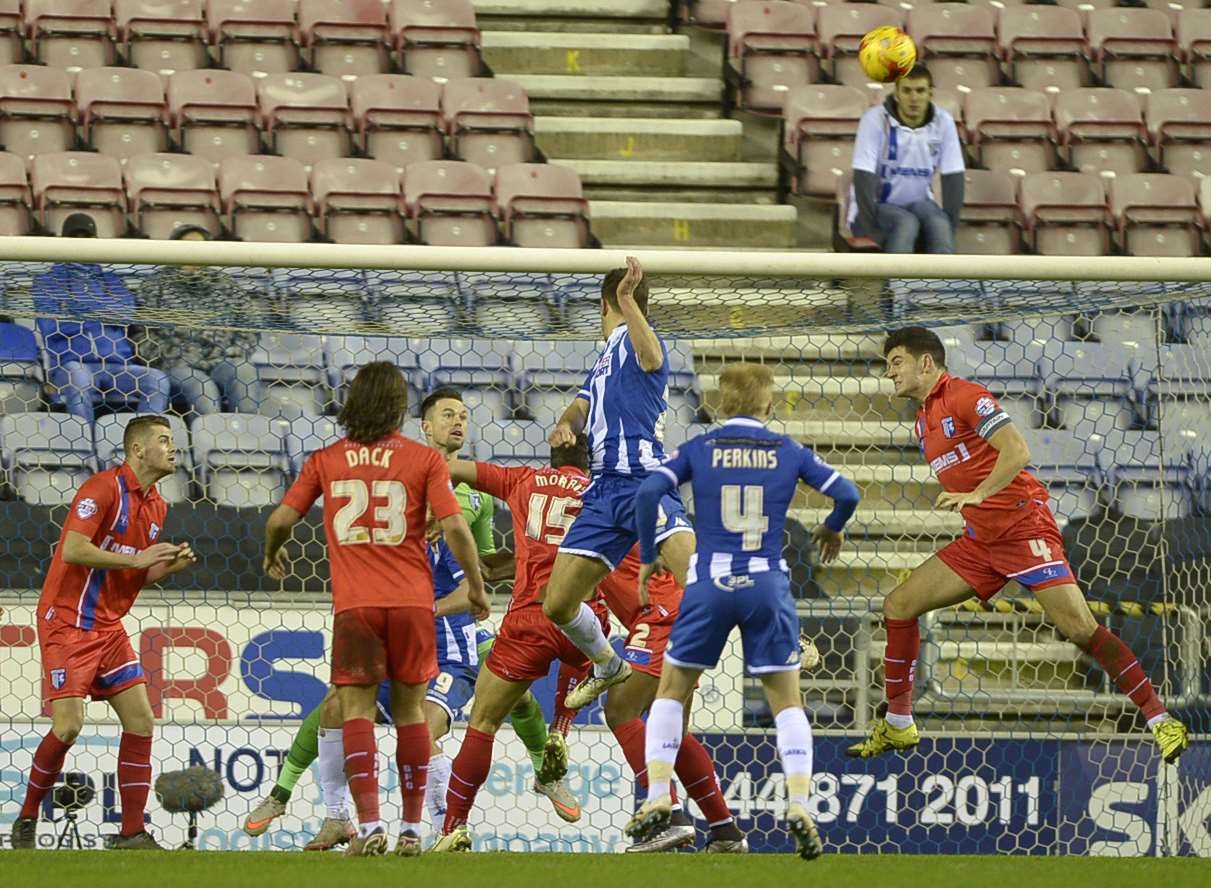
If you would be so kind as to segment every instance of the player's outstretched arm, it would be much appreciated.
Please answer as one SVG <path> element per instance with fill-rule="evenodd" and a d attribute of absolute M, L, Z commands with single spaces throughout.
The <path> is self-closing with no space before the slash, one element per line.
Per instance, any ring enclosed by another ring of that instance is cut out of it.
<path fill-rule="evenodd" d="M 475 541 L 465 520 L 460 511 L 440 520 L 443 534 L 446 542 L 458 563 L 463 566 L 465 574 L 465 582 L 468 586 L 468 599 L 472 616 L 477 620 L 486 619 L 490 612 L 490 603 L 484 588 L 482 576 L 480 572 L 478 551 Z"/>
<path fill-rule="evenodd" d="M 588 409 L 588 402 L 585 398 L 577 396 L 564 411 L 548 438 L 548 443 L 554 447 L 574 445 L 577 437 L 583 431 L 587 421 Z"/>
<path fill-rule="evenodd" d="M 452 484 L 456 486 L 460 484 L 465 483 L 476 489 L 477 471 L 475 462 L 471 460 L 466 460 L 455 457 L 447 462 Z"/>
<path fill-rule="evenodd" d="M 634 293 L 643 277 L 643 270 L 637 258 L 628 255 L 627 260 L 627 272 L 617 289 L 617 295 L 619 308 L 627 324 L 628 334 L 642 370 L 649 373 L 660 370 L 664 363 L 664 353 L 658 337 L 634 299 Z"/>
<path fill-rule="evenodd" d="M 303 517 L 301 513 L 289 506 L 279 505 L 270 516 L 266 524 L 265 549 L 263 568 L 266 574 L 275 579 L 282 580 L 289 574 L 289 566 L 286 559 L 284 546 L 290 537 L 293 528 Z"/>
<path fill-rule="evenodd" d="M 657 471 L 650 474 L 639 487 L 635 500 L 636 527 L 639 535 L 641 567 L 639 577 L 639 595 L 641 605 L 646 606 L 648 602 L 648 581 L 658 570 L 658 551 L 656 536 L 660 500 L 677 488 L 674 478 L 662 471 Z"/>
<path fill-rule="evenodd" d="M 481 571 L 486 582 L 493 582 L 510 579 L 514 576 L 516 564 L 514 551 L 507 549 L 500 549 L 493 553 L 480 556 Z"/>
<path fill-rule="evenodd" d="M 833 499 L 834 509 L 813 532 L 812 539 L 819 547 L 822 563 L 829 563 L 838 557 L 844 541 L 844 528 L 856 510 L 860 500 L 860 492 L 854 483 L 826 463 L 808 448 L 803 448 L 799 476 L 805 483 Z"/>
<path fill-rule="evenodd" d="M 469 595 L 469 585 L 465 579 L 448 595 L 436 601 L 434 615 L 439 618 L 458 615 L 471 612 L 471 605 Z"/>
<path fill-rule="evenodd" d="M 966 506 L 977 506 L 998 493 L 1011 483 L 1018 474 L 1029 465 L 1031 457 L 1028 444 L 1018 429 L 1011 423 L 1005 423 L 986 440 L 999 454 L 990 474 L 971 492 L 942 492 L 934 505 L 938 510 L 959 511 Z"/>

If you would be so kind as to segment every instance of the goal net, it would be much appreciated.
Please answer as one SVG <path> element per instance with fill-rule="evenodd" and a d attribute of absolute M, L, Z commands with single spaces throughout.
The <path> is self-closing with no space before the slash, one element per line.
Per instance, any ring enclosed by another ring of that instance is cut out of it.
<path fill-rule="evenodd" d="M 811 446 L 856 482 L 864 494 L 839 562 L 821 566 L 809 544 L 828 500 L 805 490 L 796 496 L 785 543 L 798 614 L 823 658 L 801 681 L 816 737 L 813 809 L 829 851 L 862 853 L 1211 854 L 1211 674 L 1207 634 L 1211 595 L 1211 266 L 1206 261 L 672 252 L 640 254 L 651 280 L 651 318 L 671 347 L 666 443 L 702 433 L 714 418 L 721 366 L 740 357 L 772 366 L 779 394 L 774 426 Z M 465 454 L 510 465 L 546 462 L 546 434 L 598 354 L 600 276 L 624 257 L 608 252 L 131 242 L 4 238 L 0 342 L 0 540 L 1 830 L 16 817 L 35 746 L 48 727 L 35 629 L 37 597 L 72 494 L 85 476 L 122 460 L 122 427 L 133 410 L 167 411 L 181 453 L 176 474 L 159 485 L 170 506 L 164 538 L 190 541 L 202 560 L 195 568 L 143 593 L 127 620 L 158 722 L 153 756 L 157 773 L 200 764 L 221 774 L 226 796 L 199 819 L 201 849 L 300 849 L 324 817 L 314 768 L 299 781 L 286 814 L 255 840 L 240 831 L 244 818 L 273 785 L 297 726 L 326 692 L 331 621 L 322 528 L 315 511 L 294 532 L 292 577 L 274 582 L 260 572 L 264 521 L 311 450 L 336 440 L 335 414 L 355 369 L 372 358 L 392 360 L 406 373 L 413 406 L 438 385 L 459 388 L 471 414 Z M 1173 712 L 1199 737 L 1176 766 L 1163 765 L 1139 714 L 1088 657 L 1050 627 L 1030 595 L 1012 582 L 988 604 L 971 603 L 924 617 L 914 704 L 924 739 L 914 752 L 855 763 L 843 749 L 868 729 L 883 698 L 881 600 L 899 579 L 962 531 L 958 517 L 931 509 L 940 490 L 913 438 L 913 410 L 881 376 L 884 333 L 909 322 L 937 328 L 952 372 L 987 384 L 1024 433 L 1063 530 L 1066 551 L 1097 618 L 1127 640 Z M 569 784 L 585 811 L 579 824 L 563 824 L 531 789 L 532 768 L 521 744 L 506 726 L 471 823 L 477 850 L 620 851 L 637 789 L 597 705 L 572 727 Z M 712 753 L 729 804 L 754 851 L 790 851 L 781 820 L 786 798 L 768 709 L 733 640 L 720 666 L 702 678 L 691 725 Z M 86 726 L 64 766 L 93 785 L 96 798 L 79 813 L 86 847 L 117 829 L 116 722 L 104 704 L 89 703 Z M 386 819 L 399 821 L 398 784 L 387 729 L 381 730 Z M 184 840 L 186 821 L 151 802 L 151 825 L 170 844 Z M 46 805 L 39 841 L 53 845 L 64 811 Z M 496 546 L 512 546 L 509 513 L 495 505 Z M 493 625 L 508 602 L 508 582 L 495 585 Z M 550 715 L 554 676 L 533 687 Z M 441 744 L 454 755 L 466 721 Z M 403 431 L 424 439 L 415 416 Z"/>

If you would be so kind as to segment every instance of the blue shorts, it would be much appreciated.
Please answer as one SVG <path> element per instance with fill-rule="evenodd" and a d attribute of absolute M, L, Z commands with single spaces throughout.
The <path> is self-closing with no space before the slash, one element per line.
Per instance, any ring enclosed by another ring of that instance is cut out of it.
<path fill-rule="evenodd" d="M 639 540 L 634 521 L 635 516 L 634 499 L 642 480 L 626 476 L 606 475 L 595 479 L 582 497 L 582 510 L 565 535 L 559 551 L 594 558 L 603 562 L 612 570 L 618 566 Z M 676 533 L 693 531 L 679 493 L 675 491 L 661 498 L 656 541 L 660 543 Z"/>
<path fill-rule="evenodd" d="M 469 666 L 461 663 L 439 664 L 440 672 L 429 684 L 425 699 L 441 707 L 446 711 L 452 722 L 457 719 L 463 708 L 473 695 L 478 673 L 478 666 Z M 376 701 L 379 724 L 393 724 L 390 693 L 391 681 L 385 681 L 379 687 Z"/>
<path fill-rule="evenodd" d="M 789 578 L 779 570 L 751 575 L 724 577 L 696 582 L 686 587 L 664 656 L 667 663 L 687 668 L 710 669 L 717 665 L 733 627 L 740 626 L 746 672 L 753 674 L 798 670 L 800 658 L 799 645 L 800 626 L 789 588 Z"/>
<path fill-rule="evenodd" d="M 425 700 L 433 703 L 445 710 L 452 723 L 457 720 L 462 713 L 463 708 L 473 696 L 479 670 L 478 665 L 469 665 L 461 663 L 439 663 L 439 674 L 430 681 Z"/>

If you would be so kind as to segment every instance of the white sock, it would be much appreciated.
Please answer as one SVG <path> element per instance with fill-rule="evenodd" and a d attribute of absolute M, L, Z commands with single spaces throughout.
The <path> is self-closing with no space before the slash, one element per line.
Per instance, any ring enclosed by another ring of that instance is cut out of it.
<path fill-rule="evenodd" d="M 587 604 L 582 602 L 576 615 L 571 621 L 565 624 L 557 624 L 559 628 L 580 651 L 594 663 L 594 673 L 599 676 L 614 674 L 617 669 L 619 659 L 608 642 L 597 617 Z"/>
<path fill-rule="evenodd" d="M 400 832 L 402 836 L 405 833 L 410 832 L 419 838 L 421 834 L 421 824 L 419 823 L 403 822 Z M 435 827 L 436 831 L 440 831 L 440 822 Z"/>
<path fill-rule="evenodd" d="M 813 745 L 811 728 L 804 710 L 798 707 L 790 707 L 779 712 L 775 718 L 778 750 L 786 779 L 789 803 L 806 805 L 810 794 L 813 759 Z"/>
<path fill-rule="evenodd" d="M 339 728 L 320 729 L 318 736 L 319 770 L 322 797 L 326 812 L 326 817 L 336 819 L 346 819 L 350 816 L 348 806 L 349 800 L 347 782 L 344 766 L 343 729 Z"/>
<path fill-rule="evenodd" d="M 430 757 L 425 794 L 426 807 L 429 812 L 434 831 L 441 831 L 447 808 L 446 798 L 452 769 L 452 761 L 449 756 L 440 754 Z M 405 824 L 404 829 L 413 828 L 411 824 Z M 419 823 L 416 827 L 419 836 Z"/>
<path fill-rule="evenodd" d="M 683 704 L 677 700 L 658 698 L 652 704 L 646 725 L 645 740 L 645 754 L 648 776 L 648 800 L 654 800 L 670 794 L 670 786 L 674 765 L 682 738 L 683 720 Z"/>
<path fill-rule="evenodd" d="M 365 838 L 381 826 L 381 822 L 377 820 L 359 824 L 358 833 L 360 837 Z"/>
<path fill-rule="evenodd" d="M 885 716 L 887 723 L 898 730 L 902 730 L 912 726 L 914 723 L 914 717 L 910 714 L 896 714 L 888 712 Z"/>

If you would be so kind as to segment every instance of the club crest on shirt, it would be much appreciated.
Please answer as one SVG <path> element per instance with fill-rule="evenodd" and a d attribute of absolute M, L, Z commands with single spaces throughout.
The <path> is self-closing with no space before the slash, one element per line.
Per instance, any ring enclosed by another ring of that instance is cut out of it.
<path fill-rule="evenodd" d="M 156 522 L 151 522 L 149 530 L 149 539 L 154 542 L 158 537 L 161 528 Z"/>
<path fill-rule="evenodd" d="M 995 412 L 998 407 L 991 397 L 981 397 L 976 401 L 975 410 L 978 415 L 984 417 L 989 416 Z"/>
<path fill-rule="evenodd" d="M 942 419 L 941 427 L 946 438 L 950 438 L 954 436 L 955 432 L 955 425 L 953 417 L 946 417 Z"/>
<path fill-rule="evenodd" d="M 477 510 L 480 508 L 482 500 L 480 494 L 476 492 L 472 492 L 469 497 L 469 500 L 472 510 Z"/>
<path fill-rule="evenodd" d="M 77 504 L 76 511 L 78 518 L 82 520 L 87 520 L 97 513 L 98 509 L 96 501 L 91 498 L 84 498 Z"/>
<path fill-rule="evenodd" d="M 63 688 L 66 683 L 66 668 L 55 668 L 50 671 L 50 676 L 52 688 L 57 690 Z"/>

